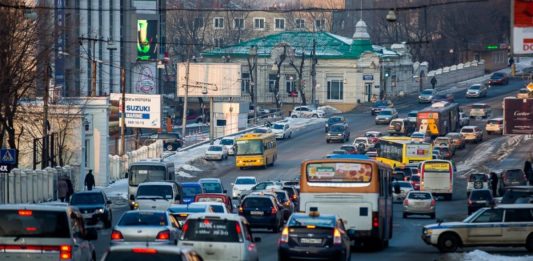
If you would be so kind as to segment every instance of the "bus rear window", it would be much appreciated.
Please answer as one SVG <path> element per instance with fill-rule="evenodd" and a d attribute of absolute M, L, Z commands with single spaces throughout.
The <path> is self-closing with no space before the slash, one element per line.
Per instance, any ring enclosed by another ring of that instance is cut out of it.
<path fill-rule="evenodd" d="M 52 238 L 70 238 L 69 224 L 66 211 L 45 211 L 25 210 L 21 211 L 17 210 L 0 210 L 0 237 Z"/>
<path fill-rule="evenodd" d="M 140 184 L 145 182 L 156 181 L 161 181 L 166 180 L 166 168 L 163 166 L 151 166 L 147 165 L 145 166 L 139 165 L 130 167 L 130 173 L 129 186 L 136 186 Z"/>
<path fill-rule="evenodd" d="M 307 178 L 308 182 L 328 182 L 333 183 L 338 182 L 361 183 L 370 183 L 372 176 L 372 167 L 370 164 L 360 163 L 332 163 L 328 162 L 326 163 L 309 163 L 306 170 Z"/>

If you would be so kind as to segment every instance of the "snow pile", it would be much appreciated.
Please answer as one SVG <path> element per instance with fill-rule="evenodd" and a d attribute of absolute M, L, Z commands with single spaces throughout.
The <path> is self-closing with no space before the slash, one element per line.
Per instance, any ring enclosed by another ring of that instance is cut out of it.
<path fill-rule="evenodd" d="M 494 142 L 490 141 L 482 143 L 476 147 L 474 152 L 470 153 L 471 156 L 467 158 L 463 161 L 457 164 L 457 171 L 461 172 L 473 169 L 483 164 L 483 162 L 490 158 L 493 153 L 495 149 Z"/>
<path fill-rule="evenodd" d="M 188 173 L 184 171 L 177 171 L 176 174 L 181 177 L 188 178 L 195 178 L 195 176 Z"/>
<path fill-rule="evenodd" d="M 180 167 L 180 168 L 184 170 L 189 171 L 198 172 L 203 170 L 201 169 L 196 167 L 189 164 L 185 164 Z"/>
<path fill-rule="evenodd" d="M 285 121 L 287 121 L 290 125 L 290 127 L 294 130 L 296 130 L 304 128 L 310 125 L 312 125 L 318 123 L 322 123 L 326 121 L 328 119 L 322 118 L 286 118 Z"/>
<path fill-rule="evenodd" d="M 509 256 L 493 255 L 483 251 L 479 250 L 475 250 L 471 252 L 469 252 L 464 254 L 463 259 L 463 260 L 468 261 L 519 261 L 532 260 L 533 256 L 519 256 L 513 257 Z"/>
<path fill-rule="evenodd" d="M 106 187 L 101 189 L 106 195 L 113 203 L 113 208 L 127 205 L 128 203 L 128 179 L 120 179 Z"/>

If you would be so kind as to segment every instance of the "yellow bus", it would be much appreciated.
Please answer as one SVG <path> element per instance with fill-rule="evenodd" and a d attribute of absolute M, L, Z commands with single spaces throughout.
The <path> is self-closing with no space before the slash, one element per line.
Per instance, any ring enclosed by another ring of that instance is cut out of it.
<path fill-rule="evenodd" d="M 432 144 L 428 143 L 414 142 L 408 137 L 393 137 L 387 136 L 385 137 L 381 137 L 376 145 L 378 153 L 376 160 L 388 165 L 393 168 L 406 166 L 406 164 L 419 162 L 427 160 L 432 160 Z"/>
<path fill-rule="evenodd" d="M 300 186 L 300 212 L 309 213 L 311 208 L 317 208 L 320 213 L 336 214 L 343 220 L 347 235 L 357 243 L 372 244 L 377 244 L 381 247 L 386 247 L 392 235 L 393 223 L 391 175 L 393 170 L 388 166 L 371 159 L 363 155 L 335 155 L 327 159 L 303 161 L 301 165 Z"/>
<path fill-rule="evenodd" d="M 247 167 L 264 166 L 262 167 L 272 166 L 276 160 L 277 156 L 277 149 L 276 136 L 271 133 L 248 133 L 236 139 L 236 166 L 242 169 Z"/>

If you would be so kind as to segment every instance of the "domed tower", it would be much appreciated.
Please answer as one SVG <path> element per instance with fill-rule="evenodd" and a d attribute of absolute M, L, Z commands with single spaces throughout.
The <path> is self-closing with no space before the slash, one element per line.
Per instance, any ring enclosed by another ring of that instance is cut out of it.
<path fill-rule="evenodd" d="M 372 43 L 370 37 L 370 36 L 367 31 L 367 27 L 366 23 L 362 20 L 359 20 L 356 24 L 355 29 L 355 33 L 353 34 L 352 41 L 351 52 L 354 54 L 358 55 L 366 51 L 372 51 Z"/>

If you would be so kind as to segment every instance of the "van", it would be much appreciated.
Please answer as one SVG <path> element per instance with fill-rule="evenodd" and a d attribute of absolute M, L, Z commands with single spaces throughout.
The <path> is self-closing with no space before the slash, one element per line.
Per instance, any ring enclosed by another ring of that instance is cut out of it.
<path fill-rule="evenodd" d="M 173 162 L 164 162 L 163 159 L 148 159 L 130 164 L 127 177 L 128 179 L 128 197 L 129 201 L 130 209 L 134 209 L 134 199 L 137 192 L 137 188 L 140 184 L 145 182 L 168 181 L 175 182 L 175 167 Z"/>
<path fill-rule="evenodd" d="M 174 182 L 147 182 L 139 185 L 135 199 L 135 208 L 141 210 L 158 210 L 165 211 L 173 204 L 182 204 L 182 194 L 183 196 L 181 185 Z"/>
<path fill-rule="evenodd" d="M 85 229 L 82 215 L 77 208 L 69 206 L 26 204 L 15 204 L 13 205 L 0 205 L 0 250 L 0 260 L 16 260 L 20 261 L 47 260 L 64 260 L 89 261 L 96 260 L 96 254 L 95 247 L 91 241 L 97 240 L 97 233 L 95 229 Z"/>

